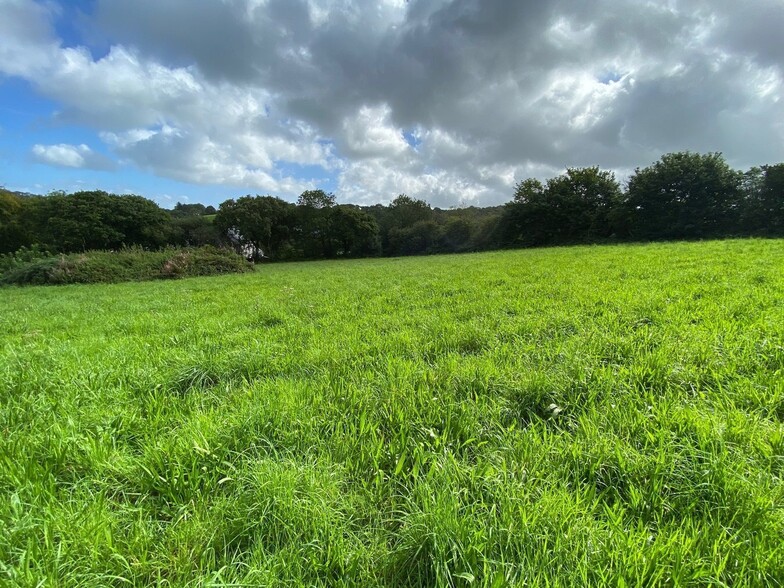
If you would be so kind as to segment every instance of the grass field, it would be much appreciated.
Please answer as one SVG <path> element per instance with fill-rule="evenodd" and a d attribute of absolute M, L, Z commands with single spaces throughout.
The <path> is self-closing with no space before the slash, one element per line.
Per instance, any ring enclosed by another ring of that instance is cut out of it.
<path fill-rule="evenodd" d="M 550 249 L 420 258 L 268 265 L 246 275 L 113 285 L 0 289 L 0 585 L 7 586 L 782 586 L 784 577 L 784 242 L 771 240 Z"/>

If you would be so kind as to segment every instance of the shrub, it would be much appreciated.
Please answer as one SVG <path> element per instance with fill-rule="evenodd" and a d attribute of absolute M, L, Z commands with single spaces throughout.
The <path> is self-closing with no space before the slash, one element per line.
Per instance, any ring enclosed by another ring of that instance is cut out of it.
<path fill-rule="evenodd" d="M 23 256 L 15 256 L 12 263 L 5 259 L 0 260 L 0 284 L 33 285 L 87 283 L 105 283 L 179 278 L 191 276 L 202 276 L 250 271 L 254 267 L 242 257 L 232 251 L 209 246 L 192 249 L 179 249 L 171 248 L 159 251 L 146 251 L 140 248 L 129 248 L 118 252 L 96 251 L 78 254 L 42 257 L 31 257 L 29 261 L 24 261 Z"/>
<path fill-rule="evenodd" d="M 21 267 L 35 261 L 39 261 L 48 258 L 53 257 L 51 253 L 38 245 L 33 245 L 30 247 L 22 247 L 15 252 L 0 255 L 0 274 L 4 273 L 10 270 Z"/>

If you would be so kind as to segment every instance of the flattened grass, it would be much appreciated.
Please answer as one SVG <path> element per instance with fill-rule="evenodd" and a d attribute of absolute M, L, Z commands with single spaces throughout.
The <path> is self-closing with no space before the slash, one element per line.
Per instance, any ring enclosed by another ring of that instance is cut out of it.
<path fill-rule="evenodd" d="M 183 585 L 460 586 L 689 585 L 780 586 L 784 569 L 784 241 L 727 241 L 706 243 L 571 248 L 393 260 L 367 260 L 263 266 L 254 274 L 165 282 L 0 290 L 0 583 L 21 586 Z"/>

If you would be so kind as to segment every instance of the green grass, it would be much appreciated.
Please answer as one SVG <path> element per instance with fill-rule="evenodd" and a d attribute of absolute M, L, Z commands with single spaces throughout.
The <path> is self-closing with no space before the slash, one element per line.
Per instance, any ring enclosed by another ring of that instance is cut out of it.
<path fill-rule="evenodd" d="M 784 242 L 770 240 L 551 249 L 422 258 L 268 265 L 251 274 L 163 282 L 0 289 L 0 586 L 782 586 L 784 571 Z"/>

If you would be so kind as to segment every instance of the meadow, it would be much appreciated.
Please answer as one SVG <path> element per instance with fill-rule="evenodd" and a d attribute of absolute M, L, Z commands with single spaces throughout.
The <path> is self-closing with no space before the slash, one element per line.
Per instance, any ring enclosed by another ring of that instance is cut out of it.
<path fill-rule="evenodd" d="M 782 586 L 784 576 L 784 240 L 739 240 L 714 242 L 560 248 L 427 257 L 265 265 L 248 274 L 140 283 L 0 288 L 0 586 Z"/>

